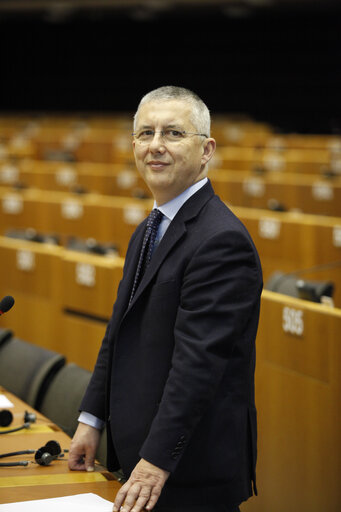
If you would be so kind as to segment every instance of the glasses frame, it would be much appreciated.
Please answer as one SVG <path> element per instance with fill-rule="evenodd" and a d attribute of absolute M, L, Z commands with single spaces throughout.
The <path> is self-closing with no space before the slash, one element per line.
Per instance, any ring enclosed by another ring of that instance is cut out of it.
<path fill-rule="evenodd" d="M 168 130 L 164 130 L 156 131 L 151 129 L 147 129 L 153 133 L 151 140 L 145 141 L 147 140 L 139 140 L 139 139 L 135 137 L 139 132 L 132 132 L 131 136 L 133 136 L 135 141 L 141 144 L 146 144 L 151 143 L 157 133 L 161 134 L 162 139 L 166 142 L 178 142 L 182 139 L 171 141 L 167 141 L 167 139 L 165 139 L 165 132 Z M 193 132 L 188 132 L 185 130 L 175 130 L 173 131 L 178 131 L 182 136 L 191 135 L 201 136 L 207 138 L 209 137 L 206 134 Z"/>

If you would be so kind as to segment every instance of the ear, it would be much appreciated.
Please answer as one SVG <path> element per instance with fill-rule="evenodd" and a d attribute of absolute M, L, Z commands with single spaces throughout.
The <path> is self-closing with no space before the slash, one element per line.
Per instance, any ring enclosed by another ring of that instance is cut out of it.
<path fill-rule="evenodd" d="M 201 161 L 202 165 L 206 165 L 212 157 L 215 151 L 216 147 L 216 143 L 215 139 L 211 138 L 206 138 L 203 144 L 203 153 L 201 159 Z"/>

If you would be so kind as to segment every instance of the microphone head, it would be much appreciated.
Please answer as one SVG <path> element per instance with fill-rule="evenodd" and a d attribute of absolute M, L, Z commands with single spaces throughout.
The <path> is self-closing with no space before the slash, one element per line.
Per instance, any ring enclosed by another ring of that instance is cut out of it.
<path fill-rule="evenodd" d="M 31 413 L 27 411 L 25 411 L 24 418 L 24 423 L 34 423 L 36 420 L 36 415 L 35 413 Z"/>
<path fill-rule="evenodd" d="M 13 307 L 14 303 L 15 302 L 13 297 L 11 296 L 5 296 L 0 302 L 0 312 L 3 313 L 7 312 L 8 311 Z"/>

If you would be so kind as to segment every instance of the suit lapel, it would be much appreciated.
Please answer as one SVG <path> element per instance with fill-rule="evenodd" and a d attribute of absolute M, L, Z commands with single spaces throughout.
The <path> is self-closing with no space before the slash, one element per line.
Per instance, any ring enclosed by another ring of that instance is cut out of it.
<path fill-rule="evenodd" d="M 147 268 L 136 291 L 128 310 L 133 306 L 150 282 L 169 252 L 170 252 L 172 248 L 182 237 L 186 231 L 186 226 L 182 223 L 173 223 L 173 220 L 167 230 L 163 238 L 153 254 L 151 262 Z"/>
<path fill-rule="evenodd" d="M 186 225 L 188 221 L 197 216 L 206 202 L 215 194 L 209 182 L 186 201 L 174 218 L 157 248 L 154 253 L 150 264 L 147 269 L 136 291 L 132 301 L 126 312 L 127 314 L 139 298 L 154 276 L 162 263 L 176 243 L 186 234 L 187 229 Z M 132 285 L 136 269 L 140 249 L 142 242 L 144 229 L 136 242 L 137 251 L 137 256 L 131 259 L 136 263 L 135 268 L 131 264 L 129 275 L 129 280 L 127 280 L 127 287 L 131 290 Z"/>

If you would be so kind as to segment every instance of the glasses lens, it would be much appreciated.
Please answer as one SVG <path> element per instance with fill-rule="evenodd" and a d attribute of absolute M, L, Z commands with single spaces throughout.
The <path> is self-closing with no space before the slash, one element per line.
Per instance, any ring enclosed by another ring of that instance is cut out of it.
<path fill-rule="evenodd" d="M 148 142 L 152 140 L 154 136 L 154 131 L 152 130 L 139 130 L 135 135 L 135 139 L 142 143 L 144 142 Z"/>
<path fill-rule="evenodd" d="M 172 129 L 165 130 L 164 137 L 167 141 L 172 142 L 178 141 L 182 139 L 184 137 L 184 133 L 178 130 Z"/>
<path fill-rule="evenodd" d="M 180 140 L 184 138 L 184 132 L 179 130 L 173 129 L 169 129 L 159 132 L 160 131 L 154 132 L 154 130 L 144 129 L 139 131 L 134 134 L 134 138 L 140 143 L 148 143 L 152 141 L 156 133 L 160 133 L 163 139 L 168 142 L 175 142 Z"/>

